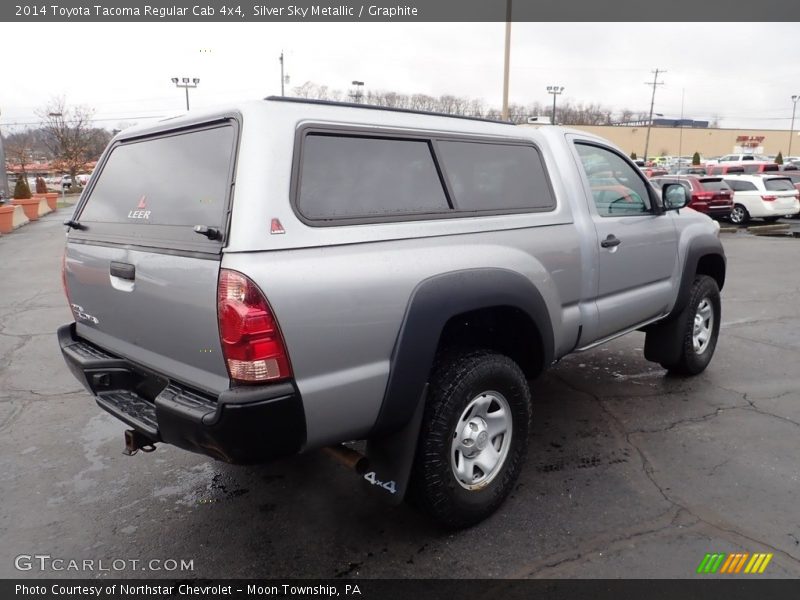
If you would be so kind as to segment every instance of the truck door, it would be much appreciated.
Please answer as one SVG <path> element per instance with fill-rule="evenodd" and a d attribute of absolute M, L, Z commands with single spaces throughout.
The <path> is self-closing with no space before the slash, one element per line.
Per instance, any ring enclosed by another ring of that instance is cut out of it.
<path fill-rule="evenodd" d="M 574 146 L 583 177 L 588 207 L 595 228 L 597 247 L 598 286 L 596 300 L 599 322 L 591 338 L 599 340 L 665 314 L 673 299 L 677 258 L 677 235 L 673 220 L 663 213 L 656 204 L 655 194 L 641 172 L 616 150 L 593 141 L 575 139 Z"/>

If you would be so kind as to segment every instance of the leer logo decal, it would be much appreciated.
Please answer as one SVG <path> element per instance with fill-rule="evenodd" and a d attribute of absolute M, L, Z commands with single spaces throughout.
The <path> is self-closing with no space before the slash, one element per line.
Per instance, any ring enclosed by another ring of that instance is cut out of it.
<path fill-rule="evenodd" d="M 146 210 L 147 206 L 146 195 L 142 195 L 138 202 L 136 209 L 129 211 L 128 215 L 127 215 L 129 219 L 149 219 L 151 212 L 150 210 Z"/>

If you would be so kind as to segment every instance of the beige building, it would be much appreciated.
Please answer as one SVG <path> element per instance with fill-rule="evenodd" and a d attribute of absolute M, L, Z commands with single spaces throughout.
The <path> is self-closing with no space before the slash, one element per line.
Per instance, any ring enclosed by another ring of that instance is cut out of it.
<path fill-rule="evenodd" d="M 664 155 L 675 156 L 691 156 L 696 150 L 703 158 L 732 153 L 739 153 L 749 151 L 741 149 L 744 137 L 748 138 L 748 144 L 759 144 L 753 148 L 756 154 L 776 154 L 780 151 L 784 156 L 788 155 L 790 130 L 721 129 L 681 128 L 654 126 L 651 130 L 648 153 L 651 157 Z M 639 158 L 643 158 L 647 131 L 647 126 L 630 127 L 626 126 L 570 126 L 573 128 L 583 130 L 607 139 L 622 149 L 628 154 L 635 152 Z M 792 155 L 800 155 L 800 133 L 795 129 L 792 144 Z"/>

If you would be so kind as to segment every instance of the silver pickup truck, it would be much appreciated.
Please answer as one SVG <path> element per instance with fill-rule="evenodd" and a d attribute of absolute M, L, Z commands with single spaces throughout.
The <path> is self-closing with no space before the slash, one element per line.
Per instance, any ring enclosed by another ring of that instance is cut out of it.
<path fill-rule="evenodd" d="M 102 408 L 127 424 L 126 449 L 130 454 L 163 442 L 233 463 L 252 463 L 324 447 L 353 466 L 367 488 L 395 503 L 407 497 L 447 528 L 467 527 L 488 516 L 503 502 L 524 464 L 531 411 L 529 382 L 556 360 L 635 330 L 646 331 L 645 356 L 672 372 L 693 375 L 705 370 L 714 352 L 720 325 L 720 296 L 726 264 L 715 221 L 686 208 L 686 189 L 674 184 L 657 191 L 622 152 L 601 138 L 549 125 L 538 128 L 410 111 L 284 98 L 270 98 L 223 111 L 198 113 L 123 131 L 110 143 L 69 222 L 63 268 L 64 288 L 75 319 L 57 333 L 66 363 Z"/>

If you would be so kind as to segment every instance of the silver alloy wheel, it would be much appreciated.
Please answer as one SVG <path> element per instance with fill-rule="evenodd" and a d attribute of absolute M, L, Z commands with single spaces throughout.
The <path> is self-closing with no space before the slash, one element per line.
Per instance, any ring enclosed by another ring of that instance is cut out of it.
<path fill-rule="evenodd" d="M 731 211 L 730 218 L 731 222 L 738 225 L 744 222 L 745 216 L 745 209 L 739 205 L 735 205 Z"/>
<path fill-rule="evenodd" d="M 478 395 L 469 402 L 460 417 L 453 435 L 450 454 L 451 466 L 456 479 L 463 488 L 470 490 L 479 489 L 489 484 L 501 470 L 506 459 L 511 442 L 512 430 L 512 416 L 510 406 L 505 397 L 498 392 L 488 390 Z"/>
<path fill-rule="evenodd" d="M 693 330 L 693 345 L 695 353 L 699 355 L 706 351 L 710 343 L 711 338 L 714 325 L 714 310 L 712 302 L 708 297 L 704 297 L 699 303 L 694 317 Z"/>

